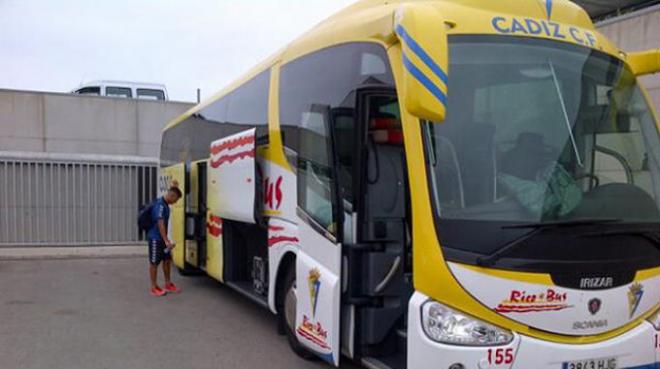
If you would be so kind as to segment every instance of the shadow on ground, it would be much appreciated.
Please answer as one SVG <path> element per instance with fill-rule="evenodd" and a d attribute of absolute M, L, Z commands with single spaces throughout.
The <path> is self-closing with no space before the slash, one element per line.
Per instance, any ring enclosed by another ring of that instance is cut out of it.
<path fill-rule="evenodd" d="M 0 262 L 0 359 L 3 368 L 48 369 L 138 368 L 145 369 L 192 368 L 196 369 L 241 368 L 328 368 L 323 363 L 303 361 L 290 351 L 285 339 L 276 333 L 275 318 L 269 311 L 253 304 L 233 291 L 206 277 L 183 278 L 173 273 L 183 290 L 182 294 L 156 298 L 148 295 L 147 261 L 141 258 L 122 259 L 23 260 Z M 349 364 L 344 364 L 342 368 L 357 368 Z"/>

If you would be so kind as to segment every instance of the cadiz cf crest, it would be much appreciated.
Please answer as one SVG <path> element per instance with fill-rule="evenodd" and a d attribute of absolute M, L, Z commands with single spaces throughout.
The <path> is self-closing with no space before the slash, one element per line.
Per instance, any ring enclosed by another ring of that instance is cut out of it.
<path fill-rule="evenodd" d="M 634 316 L 639 306 L 641 300 L 644 293 L 643 287 L 640 283 L 636 283 L 631 285 L 628 293 L 628 298 L 630 317 L 631 318 Z"/>
<path fill-rule="evenodd" d="M 310 296 L 312 307 L 312 315 L 315 316 L 317 307 L 318 297 L 320 290 L 321 282 L 320 280 L 321 274 L 318 268 L 313 268 L 310 272 L 308 278 L 308 284 Z"/>

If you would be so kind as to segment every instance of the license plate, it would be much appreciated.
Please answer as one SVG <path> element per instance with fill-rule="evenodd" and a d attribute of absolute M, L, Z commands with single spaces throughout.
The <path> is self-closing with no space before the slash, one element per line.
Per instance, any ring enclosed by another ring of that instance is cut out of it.
<path fill-rule="evenodd" d="M 600 358 L 598 359 L 591 359 L 575 361 L 565 362 L 562 365 L 562 369 L 618 369 L 617 358 Z"/>

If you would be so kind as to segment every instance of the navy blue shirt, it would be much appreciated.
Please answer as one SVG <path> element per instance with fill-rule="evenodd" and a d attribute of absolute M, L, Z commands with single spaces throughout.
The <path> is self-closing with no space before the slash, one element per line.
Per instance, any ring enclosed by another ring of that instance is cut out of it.
<path fill-rule="evenodd" d="M 154 240 L 163 241 L 158 226 L 158 221 L 163 220 L 166 233 L 170 214 L 169 206 L 163 197 L 159 197 L 156 201 L 152 209 L 151 217 L 153 224 L 152 228 L 148 232 L 148 240 Z"/>

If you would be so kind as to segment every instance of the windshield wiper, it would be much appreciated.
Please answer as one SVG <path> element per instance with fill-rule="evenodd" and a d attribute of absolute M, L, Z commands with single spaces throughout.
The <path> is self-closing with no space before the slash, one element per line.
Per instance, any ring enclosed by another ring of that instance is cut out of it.
<path fill-rule="evenodd" d="M 548 60 L 548 62 L 552 75 L 557 94 L 560 101 L 563 114 L 565 122 L 574 152 L 576 156 L 577 163 L 580 167 L 584 167 L 575 138 L 573 133 L 564 98 L 554 66 L 551 60 Z"/>
<path fill-rule="evenodd" d="M 656 229 L 647 229 L 620 229 L 610 230 L 599 232 L 588 233 L 579 235 L 579 237 L 597 237 L 601 236 L 622 235 L 626 235 L 637 236 L 642 237 L 654 244 L 656 248 L 660 248 L 660 236 L 658 233 L 660 230 Z"/>
<path fill-rule="evenodd" d="M 537 234 L 543 229 L 538 228 L 528 233 L 518 238 L 517 238 L 501 247 L 493 253 L 486 256 L 482 256 L 478 257 L 476 261 L 478 266 L 487 267 L 492 267 L 499 259 L 517 248 L 521 245 L 526 241 Z"/>
<path fill-rule="evenodd" d="M 527 240 L 544 230 L 554 228 L 595 225 L 621 222 L 621 219 L 611 218 L 597 218 L 593 219 L 580 219 L 546 222 L 526 223 L 503 226 L 502 229 L 523 229 L 530 228 L 534 230 L 506 244 L 498 249 L 493 253 L 489 255 L 477 258 L 477 265 L 484 267 L 491 267 L 504 256 L 515 250 Z"/>
<path fill-rule="evenodd" d="M 564 227 L 581 226 L 595 225 L 611 223 L 617 223 L 622 221 L 622 219 L 610 218 L 595 218 L 591 219 L 585 219 L 563 220 L 547 222 L 539 222 L 525 223 L 502 226 L 502 229 L 523 229 L 527 228 L 536 229 L 543 229 Z"/>

